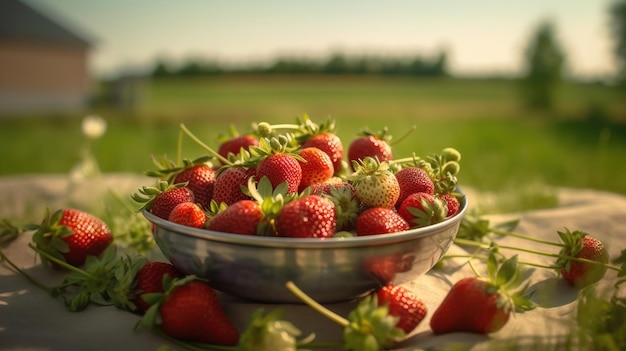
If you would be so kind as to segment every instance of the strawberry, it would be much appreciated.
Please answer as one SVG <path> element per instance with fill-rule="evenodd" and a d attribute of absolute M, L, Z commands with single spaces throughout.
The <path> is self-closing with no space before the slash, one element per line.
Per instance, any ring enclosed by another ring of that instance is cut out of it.
<path fill-rule="evenodd" d="M 342 162 L 344 154 L 344 148 L 341 139 L 336 134 L 329 132 L 324 132 L 312 136 L 301 145 L 302 148 L 313 147 L 320 149 L 328 155 L 333 165 L 334 175 L 342 169 Z"/>
<path fill-rule="evenodd" d="M 223 157 L 228 159 L 229 155 L 238 155 L 242 149 L 248 151 L 251 146 L 259 146 L 259 140 L 251 135 L 239 135 L 231 138 L 222 142 L 219 146 L 217 152 Z"/>
<path fill-rule="evenodd" d="M 557 261 L 557 266 L 561 268 L 561 276 L 571 285 L 581 288 L 597 282 L 603 277 L 607 270 L 606 264 L 608 263 L 609 256 L 607 251 L 602 242 L 584 232 L 578 230 L 571 232 L 567 229 L 563 232 L 557 232 L 565 245 L 560 252 L 560 257 Z M 573 261 L 567 257 L 572 257 L 594 261 L 600 264 L 588 262 Z"/>
<path fill-rule="evenodd" d="M 148 294 L 143 297 L 153 304 L 145 314 L 141 321 L 143 325 L 153 329 L 158 324 L 163 332 L 170 337 L 181 340 L 228 346 L 236 345 L 239 338 L 239 332 L 226 315 L 214 289 L 203 281 L 198 280 L 193 276 L 189 276 L 179 280 L 172 280 L 165 276 L 164 281 L 164 294 Z"/>
<path fill-rule="evenodd" d="M 208 162 L 212 156 L 202 156 L 193 160 L 183 159 L 180 165 L 164 156 L 158 157 L 151 157 L 158 169 L 147 171 L 146 175 L 164 180 L 171 184 L 183 184 L 193 192 L 195 201 L 199 203 L 207 210 L 213 194 L 213 188 L 215 181 L 215 172 Z"/>
<path fill-rule="evenodd" d="M 388 305 L 388 314 L 399 318 L 396 327 L 400 328 L 407 334 L 414 330 L 427 314 L 427 308 L 423 301 L 418 298 L 413 292 L 401 286 L 390 284 L 384 286 L 376 291 L 377 301 L 379 306 Z"/>
<path fill-rule="evenodd" d="M 352 141 L 349 145 L 348 150 L 348 160 L 353 171 L 355 170 L 354 165 L 355 161 L 363 160 L 367 157 L 376 157 L 381 162 L 386 162 L 393 159 L 392 151 L 388 141 L 390 137 L 387 133 L 386 127 L 383 131 L 376 133 L 372 133 L 368 131 L 363 131 L 359 134 L 360 136 Z"/>
<path fill-rule="evenodd" d="M 188 188 L 179 184 L 171 184 L 166 181 L 159 181 L 156 187 L 147 187 L 145 186 L 139 189 L 138 193 L 132 194 L 132 198 L 137 202 L 142 204 L 141 210 L 148 210 L 154 215 L 164 219 L 168 219 L 170 213 L 174 207 L 180 203 L 187 202 L 195 202 L 195 198 L 193 192 Z"/>
<path fill-rule="evenodd" d="M 275 219 L 276 232 L 278 236 L 286 237 L 309 238 L 325 238 L 332 237 L 336 228 L 335 211 L 335 207 L 332 201 L 324 197 L 316 195 L 309 195 L 291 201 L 284 205 Z"/>
<path fill-rule="evenodd" d="M 202 208 L 199 205 L 192 202 L 184 202 L 175 206 L 170 213 L 168 217 L 168 220 L 175 223 L 187 226 L 198 228 L 204 228 L 207 218 L 206 214 Z"/>
<path fill-rule="evenodd" d="M 218 204 L 223 203 L 230 205 L 240 200 L 249 199 L 251 198 L 240 189 L 246 186 L 249 178 L 253 176 L 257 171 L 253 168 L 248 168 L 240 166 L 228 167 L 219 171 L 215 181 L 213 200 Z"/>
<path fill-rule="evenodd" d="M 439 199 L 440 199 L 444 201 L 446 205 L 447 211 L 446 217 L 451 217 L 459 213 L 460 209 L 460 203 L 458 198 L 452 194 L 448 193 L 449 194 L 443 194 L 439 195 Z"/>
<path fill-rule="evenodd" d="M 158 293 L 163 292 L 163 277 L 166 275 L 172 278 L 183 278 L 184 274 L 178 271 L 171 263 L 156 261 L 147 262 L 137 273 L 135 277 L 136 284 L 135 289 L 135 297 L 133 301 L 136 307 L 138 312 L 142 314 L 146 312 L 150 305 L 141 295 L 147 293 Z"/>
<path fill-rule="evenodd" d="M 290 134 L 282 134 L 277 137 L 267 138 L 262 138 L 259 143 L 259 147 L 250 147 L 251 158 L 246 163 L 256 166 L 256 179 L 260 179 L 264 177 L 268 178 L 273 188 L 284 182 L 288 184 L 288 193 L 297 193 L 302 177 L 302 170 L 300 164 L 304 159 L 298 155 L 298 147 L 293 138 Z"/>
<path fill-rule="evenodd" d="M 423 227 L 443 221 L 446 217 L 448 210 L 444 201 L 429 194 L 420 192 L 411 194 L 401 203 L 398 209 L 398 214 L 408 222 L 413 227 Z"/>
<path fill-rule="evenodd" d="M 373 256 L 368 258 L 365 263 L 366 270 L 378 280 L 383 286 L 393 281 L 397 273 L 407 272 L 411 270 L 416 257 L 412 254 L 406 254 L 399 253 L 385 256 Z"/>
<path fill-rule="evenodd" d="M 330 179 L 334 175 L 334 170 L 332 162 L 329 156 L 324 152 L 322 150 L 315 147 L 307 147 L 300 150 L 299 154 L 305 161 L 298 161 L 302 171 L 302 175 L 299 187 L 300 192 L 310 185 L 322 183 Z"/>
<path fill-rule="evenodd" d="M 374 207 L 365 210 L 358 216 L 355 227 L 356 234 L 360 236 L 366 235 L 383 234 L 392 233 L 407 230 L 409 229 L 409 224 L 393 209 L 386 207 Z"/>
<path fill-rule="evenodd" d="M 400 187 L 400 194 L 396 203 L 397 207 L 411 194 L 420 192 L 434 195 L 434 183 L 428 174 L 424 169 L 416 167 L 408 167 L 402 169 L 395 174 Z"/>
<path fill-rule="evenodd" d="M 41 224 L 31 228 L 36 230 L 32 237 L 36 247 L 42 251 L 73 266 L 82 266 L 88 256 L 98 256 L 113 242 L 113 236 L 110 229 L 106 223 L 97 217 L 83 211 L 76 209 L 69 208 L 55 211 L 51 216 L 48 210 Z"/>
<path fill-rule="evenodd" d="M 218 213 L 208 221 L 207 229 L 215 231 L 237 234 L 252 235 L 256 235 L 258 226 L 263 217 L 263 215 L 260 204 L 258 202 L 251 200 L 239 200 Z"/>
<path fill-rule="evenodd" d="M 501 329 L 509 319 L 511 312 L 525 311 L 534 307 L 533 303 L 525 296 L 524 288 L 519 289 L 519 272 L 517 268 L 517 256 L 510 258 L 499 266 L 493 252 L 489 258 L 488 270 L 489 270 L 488 278 L 468 277 L 462 279 L 455 283 L 431 317 L 430 326 L 434 334 L 442 334 L 452 332 L 468 332 L 484 334 L 493 333 Z"/>
<path fill-rule="evenodd" d="M 367 157 L 359 162 L 354 162 L 355 172 L 350 176 L 349 180 L 354 186 L 357 196 L 364 206 L 369 207 L 394 207 L 400 194 L 400 189 L 398 181 L 394 174 L 389 169 L 389 165 L 385 162 L 380 162 L 377 158 Z"/>
<path fill-rule="evenodd" d="M 259 179 L 267 176 L 274 188 L 285 181 L 288 185 L 288 193 L 297 193 L 302 177 L 302 171 L 299 160 L 291 155 L 284 153 L 278 153 L 265 158 L 258 164 L 257 168 L 256 177 Z"/>
<path fill-rule="evenodd" d="M 195 164 L 187 167 L 182 170 L 174 177 L 173 182 L 174 184 L 187 183 L 186 187 L 193 191 L 195 202 L 199 203 L 204 209 L 209 209 L 211 200 L 213 198 L 214 186 L 216 178 L 215 170 L 206 164 Z"/>

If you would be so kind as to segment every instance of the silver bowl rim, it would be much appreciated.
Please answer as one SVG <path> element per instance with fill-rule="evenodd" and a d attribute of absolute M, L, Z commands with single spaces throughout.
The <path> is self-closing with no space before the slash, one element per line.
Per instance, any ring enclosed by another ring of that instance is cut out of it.
<path fill-rule="evenodd" d="M 298 238 L 245 235 L 221 232 L 181 225 L 164 219 L 154 215 L 145 209 L 141 212 L 149 222 L 161 228 L 180 235 L 201 240 L 248 246 L 290 249 L 306 248 L 315 249 L 326 249 L 360 247 L 390 244 L 412 240 L 418 237 L 425 237 L 434 235 L 454 225 L 461 220 L 468 207 L 467 197 L 463 192 L 457 189 L 462 196 L 460 210 L 456 215 L 438 223 L 423 227 L 400 232 L 362 236 L 330 238 Z"/>

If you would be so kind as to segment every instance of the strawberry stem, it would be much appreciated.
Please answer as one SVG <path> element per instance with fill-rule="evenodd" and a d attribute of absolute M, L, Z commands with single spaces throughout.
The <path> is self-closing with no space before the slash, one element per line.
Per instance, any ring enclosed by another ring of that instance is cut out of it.
<path fill-rule="evenodd" d="M 417 129 L 416 125 L 413 125 L 408 131 L 399 138 L 395 140 L 391 143 L 388 144 L 391 146 L 393 146 L 397 144 L 405 139 L 413 132 Z"/>
<path fill-rule="evenodd" d="M 286 287 L 297 297 L 306 304 L 341 326 L 345 328 L 349 325 L 349 321 L 343 317 L 328 309 L 313 299 L 296 286 L 291 280 L 286 283 Z"/>
<path fill-rule="evenodd" d="M 522 239 L 531 241 L 544 244 L 556 246 L 561 247 L 565 247 L 568 246 L 562 243 L 551 241 L 533 237 L 528 235 L 518 233 L 501 229 L 495 228 L 488 228 L 492 233 L 504 236 L 509 236 Z"/>
<path fill-rule="evenodd" d="M 586 263 L 603 266 L 608 269 L 611 269 L 619 272 L 620 268 L 609 264 L 596 261 L 588 259 L 564 255 L 546 252 L 532 249 L 528 249 L 520 247 L 516 247 L 503 245 L 496 245 L 497 248 L 513 250 L 535 254 L 545 256 L 557 258 L 563 258 L 568 260 Z M 459 245 L 477 247 L 483 249 L 489 250 L 494 248 L 492 246 L 478 242 L 461 238 L 457 238 L 454 242 Z"/>
<path fill-rule="evenodd" d="M 454 255 L 445 255 L 443 259 L 462 258 L 467 258 L 468 260 L 477 259 L 481 260 L 485 260 L 489 259 L 487 255 L 469 255 L 458 254 Z M 557 270 L 561 268 L 562 267 L 557 266 L 541 264 L 540 263 L 525 261 L 518 261 L 518 264 L 540 268 L 550 269 Z"/>
<path fill-rule="evenodd" d="M 193 140 L 199 145 L 205 149 L 212 155 L 215 157 L 225 165 L 231 165 L 232 163 L 226 158 L 222 156 L 204 143 L 191 132 L 184 124 L 180 124 L 180 129 L 184 132 Z"/>
<path fill-rule="evenodd" d="M 27 273 L 16 265 L 0 250 L 0 261 L 4 261 L 10 265 L 13 269 L 23 276 L 32 283 L 43 290 L 53 295 L 55 294 L 55 289 L 44 284 L 39 281 L 32 276 Z"/>
<path fill-rule="evenodd" d="M 71 265 L 66 262 L 59 259 L 50 255 L 44 251 L 29 243 L 28 246 L 42 256 L 48 260 L 66 269 L 80 274 L 88 278 L 96 280 L 96 278 L 87 272 L 77 267 Z"/>

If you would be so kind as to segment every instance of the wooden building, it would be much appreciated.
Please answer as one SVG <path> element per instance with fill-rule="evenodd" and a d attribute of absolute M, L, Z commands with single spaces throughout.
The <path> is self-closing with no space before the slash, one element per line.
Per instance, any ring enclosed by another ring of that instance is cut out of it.
<path fill-rule="evenodd" d="M 6 115 L 36 113 L 51 113 L 80 111 L 88 105 L 92 88 L 92 83 L 88 66 L 89 52 L 91 44 L 87 39 L 66 27 L 57 20 L 19 0 L 0 0 L 0 115 Z"/>

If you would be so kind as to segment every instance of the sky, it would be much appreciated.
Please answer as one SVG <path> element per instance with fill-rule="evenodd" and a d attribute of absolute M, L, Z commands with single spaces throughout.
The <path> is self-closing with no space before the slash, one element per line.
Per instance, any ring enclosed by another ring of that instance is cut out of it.
<path fill-rule="evenodd" d="M 615 70 L 612 52 L 612 42 L 608 28 L 610 0 L 472 0 L 392 0 L 298 1 L 276 0 L 119 0 L 97 1 L 73 0 L 22 0 L 34 7 L 47 12 L 96 42 L 89 59 L 92 70 L 99 75 L 109 75 L 152 65 L 157 57 L 176 63 L 192 57 L 203 57 L 225 63 L 245 64 L 271 61 L 275 57 L 290 56 L 324 58 L 333 53 L 401 56 L 405 55 L 430 57 L 445 49 L 448 55 L 448 66 L 452 74 L 462 76 L 489 74 L 519 74 L 523 68 L 523 53 L 539 23 L 550 20 L 555 27 L 558 40 L 566 53 L 568 74 L 586 78 L 600 77 L 612 74 Z"/>

